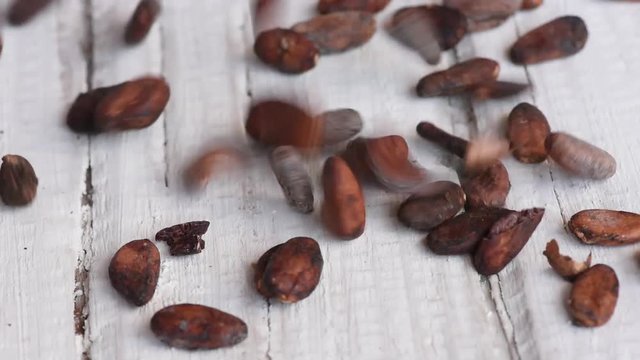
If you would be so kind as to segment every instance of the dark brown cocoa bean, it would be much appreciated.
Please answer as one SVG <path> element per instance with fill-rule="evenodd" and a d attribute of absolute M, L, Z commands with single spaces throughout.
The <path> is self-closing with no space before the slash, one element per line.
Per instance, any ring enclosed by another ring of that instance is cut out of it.
<path fill-rule="evenodd" d="M 569 230 L 582 242 L 589 245 L 618 246 L 632 244 L 640 242 L 640 214 L 628 212 L 620 211 L 597 209 L 581 211 L 572 216 L 568 224 Z"/>
<path fill-rule="evenodd" d="M 591 253 L 584 262 L 576 262 L 571 257 L 560 254 L 558 243 L 555 239 L 553 239 L 547 243 L 545 251 L 543 253 L 546 257 L 550 265 L 557 274 L 569 281 L 573 281 L 577 276 L 591 267 Z"/>
<path fill-rule="evenodd" d="M 608 179 L 614 175 L 617 167 L 616 160 L 607 152 L 571 135 L 560 132 L 554 132 L 549 135 L 545 141 L 545 145 L 548 155 L 561 167 L 565 170 L 577 176 L 598 180 Z"/>
<path fill-rule="evenodd" d="M 540 163 L 547 159 L 547 151 L 545 147 L 545 141 L 550 133 L 550 127 L 544 114 L 536 106 L 526 103 L 521 103 L 515 107 L 509 115 L 507 135 L 510 141 L 510 146 L 514 157 L 518 160 L 524 163 Z"/>
<path fill-rule="evenodd" d="M 498 63 L 493 60 L 482 58 L 475 58 L 455 65 L 446 70 L 433 73 L 422 78 L 418 83 L 416 89 L 417 95 L 421 97 L 449 96 L 456 95 L 471 91 L 475 87 L 482 84 L 495 81 L 499 75 L 500 67 Z"/>
<path fill-rule="evenodd" d="M 611 267 L 601 264 L 597 264 L 580 274 L 574 282 L 568 301 L 570 314 L 573 320 L 574 324 L 586 327 L 596 327 L 601 326 L 608 322 L 614 313 L 617 302 L 619 290 L 619 282 L 616 273 Z"/>
<path fill-rule="evenodd" d="M 408 146 L 404 138 L 396 135 L 385 136 L 385 137 L 366 139 L 364 144 L 365 148 L 365 162 L 379 183 L 388 190 L 396 192 L 414 192 L 419 191 L 420 187 L 424 186 L 428 181 L 426 171 L 415 163 L 410 160 Z"/>
<path fill-rule="evenodd" d="M 69 110 L 67 117 L 67 124 L 72 131 L 80 133 L 97 133 L 101 131 L 96 127 L 95 118 L 95 110 L 100 101 L 114 88 L 112 87 L 104 87 L 92 90 L 85 93 L 81 93 L 74 101 Z"/>
<path fill-rule="evenodd" d="M 213 176 L 237 167 L 246 162 L 245 154 L 231 147 L 222 147 L 209 150 L 196 159 L 186 170 L 184 175 L 185 181 L 188 187 L 193 190 L 201 190 L 206 187 Z"/>
<path fill-rule="evenodd" d="M 22 206 L 30 204 L 37 195 L 38 179 L 33 168 L 27 159 L 18 155 L 6 155 L 2 157 L 2 164 L 0 167 L 0 197 L 5 204 L 11 206 Z"/>
<path fill-rule="evenodd" d="M 437 145 L 443 149 L 461 158 L 464 158 L 467 151 L 468 141 L 445 132 L 430 122 L 420 122 L 416 129 L 418 134 L 425 139 Z"/>
<path fill-rule="evenodd" d="M 346 240 L 351 240 L 359 237 L 363 234 L 365 227 L 365 216 L 366 218 L 364 198 L 359 182 L 345 161 L 341 157 L 333 156 L 326 160 L 323 170 L 322 181 L 324 192 L 324 201 L 322 209 L 322 219 L 326 228 L 339 238 Z"/>
<path fill-rule="evenodd" d="M 52 0 L 14 0 L 10 7 L 8 11 L 8 20 L 9 24 L 16 26 L 22 25 L 28 22 L 49 5 L 54 1 Z"/>
<path fill-rule="evenodd" d="M 374 173 L 372 172 L 367 163 L 366 148 L 366 138 L 358 137 L 348 143 L 346 148 L 340 155 L 347 163 L 348 165 L 361 182 L 376 184 L 380 185 L 377 181 Z"/>
<path fill-rule="evenodd" d="M 457 9 L 463 13 L 468 18 L 469 26 L 469 30 L 474 32 L 486 30 L 499 26 L 518 10 L 520 9 L 522 0 L 444 0 L 444 5 L 453 8 Z"/>
<path fill-rule="evenodd" d="M 126 27 L 124 38 L 126 43 L 131 45 L 139 43 L 146 37 L 161 10 L 161 6 L 158 0 L 141 0 L 135 10 Z"/>
<path fill-rule="evenodd" d="M 494 223 L 504 216 L 510 213 L 514 213 L 513 211 L 501 208 L 483 208 L 463 213 L 445 222 L 438 226 L 430 232 L 426 239 L 427 246 L 435 253 L 441 255 L 450 255 L 465 254 L 474 252 L 480 240 L 486 236 Z"/>
<path fill-rule="evenodd" d="M 176 225 L 160 230 L 155 237 L 156 241 L 165 241 L 169 247 L 171 255 L 175 256 L 196 254 L 201 252 L 204 249 L 205 245 L 202 235 L 206 233 L 210 224 L 208 221 L 194 221 Z"/>
<path fill-rule="evenodd" d="M 515 96 L 529 89 L 529 85 L 525 84 L 502 81 L 497 81 L 475 86 L 471 93 L 472 97 L 477 100 L 500 99 Z"/>
<path fill-rule="evenodd" d="M 172 347 L 194 350 L 215 349 L 237 345 L 247 338 L 248 332 L 247 326 L 244 321 L 232 315 L 207 306 L 192 304 L 179 304 L 166 307 L 155 313 L 151 320 L 150 325 L 152 332 L 163 342 Z"/>
<path fill-rule="evenodd" d="M 585 23 L 580 17 L 574 16 L 564 16 L 547 23 L 529 32 L 517 40 L 510 50 L 510 57 L 513 62 L 517 64 L 535 64 L 543 62 L 567 57 L 575 54 L 581 51 L 584 47 L 588 38 L 588 31 Z"/>
<path fill-rule="evenodd" d="M 312 293 L 319 283 L 324 262 L 319 245 L 314 239 L 303 237 L 298 237 L 289 240 L 268 250 L 258 261 L 254 268 L 255 272 L 254 281 L 256 288 L 260 294 L 268 298 L 275 298 L 284 303 L 294 303 L 306 298 Z"/>
<path fill-rule="evenodd" d="M 278 28 L 262 32 L 257 37 L 254 46 L 254 51 L 258 58 L 266 64 L 284 73 L 297 74 L 305 72 L 315 67 L 319 57 L 319 52 L 314 43 L 305 36 L 292 30 Z"/>
<path fill-rule="evenodd" d="M 255 140 L 262 144 L 273 146 L 289 145 L 301 148 L 312 148 L 320 145 L 322 141 L 323 135 L 322 123 L 314 119 L 305 111 L 295 105 L 276 100 L 269 100 L 258 103 L 252 106 L 245 126 L 248 134 Z"/>
<path fill-rule="evenodd" d="M 147 239 L 130 241 L 120 248 L 115 254 L 111 260 L 109 267 L 109 276 L 111 283 L 115 290 L 119 293 L 127 300 L 137 306 L 142 306 L 149 302 L 153 296 L 157 286 L 160 270 L 160 254 L 157 248 L 152 242 Z"/>
<path fill-rule="evenodd" d="M 457 184 L 447 181 L 443 181 L 432 184 L 436 192 L 421 193 L 413 195 L 404 201 L 398 210 L 397 216 L 400 222 L 410 228 L 421 231 L 428 231 L 455 216 L 462 209 L 465 202 L 465 195 L 461 187 Z"/>
<path fill-rule="evenodd" d="M 518 212 L 506 214 L 493 224 L 489 232 L 480 242 L 474 254 L 474 265 L 479 274 L 484 275 L 492 275 L 498 273 L 516 257 L 529 240 L 544 215 L 544 209 L 538 208 L 534 208 Z"/>
<path fill-rule="evenodd" d="M 327 13 L 352 10 L 359 11 L 364 11 L 374 13 L 378 12 L 385 8 L 391 0 L 319 0 L 317 8 L 318 12 L 323 14 Z"/>
<path fill-rule="evenodd" d="M 274 149 L 270 155 L 270 161 L 271 167 L 279 183 L 290 206 L 301 213 L 311 213 L 314 209 L 314 203 L 313 186 L 312 182 L 301 155 L 294 147 L 288 146 L 281 146 Z"/>
<path fill-rule="evenodd" d="M 522 9 L 524 10 L 528 10 L 536 8 L 542 5 L 543 1 L 544 0 L 523 0 L 522 3 Z"/>
<path fill-rule="evenodd" d="M 325 145 L 334 145 L 350 139 L 359 133 L 363 127 L 363 121 L 361 115 L 356 111 L 352 109 L 338 109 L 336 110 L 328 111 L 315 117 L 315 120 L 321 124 L 323 136 L 322 143 Z"/>
<path fill-rule="evenodd" d="M 305 36 L 314 43 L 321 54 L 335 53 L 341 52 L 361 46 L 370 40 L 376 32 L 376 22 L 374 17 L 371 13 L 359 11 L 346 11 L 317 16 L 309 20 L 297 24 L 292 27 L 293 30 Z"/>

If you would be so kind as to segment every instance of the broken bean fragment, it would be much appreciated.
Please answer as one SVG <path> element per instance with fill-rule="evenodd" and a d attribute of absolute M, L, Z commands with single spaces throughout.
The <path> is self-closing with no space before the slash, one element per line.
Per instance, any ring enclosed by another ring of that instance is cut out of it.
<path fill-rule="evenodd" d="M 558 243 L 555 239 L 553 239 L 547 243 L 545 251 L 543 253 L 546 257 L 550 265 L 557 274 L 569 281 L 573 281 L 577 276 L 588 269 L 591 265 L 591 253 L 584 262 L 576 262 L 571 257 L 560 254 Z"/>
<path fill-rule="evenodd" d="M 379 12 L 387 6 L 391 0 L 319 0 L 317 7 L 318 12 L 322 14 L 344 11 L 364 11 L 374 13 Z"/>
<path fill-rule="evenodd" d="M 347 164 L 341 157 L 333 156 L 326 160 L 323 170 L 322 181 L 324 192 L 324 202 L 322 208 L 322 219 L 326 228 L 336 236 L 345 240 L 351 240 L 359 237 L 364 233 L 366 219 L 364 197 L 361 188 L 360 183 Z"/>
<path fill-rule="evenodd" d="M 304 35 L 312 42 L 313 42 L 321 54 L 335 53 L 344 51 L 361 46 L 370 40 L 373 36 L 376 30 L 376 22 L 374 17 L 371 13 L 359 11 L 347 11 L 343 12 L 338 12 L 325 15 L 320 15 L 304 22 L 299 23 L 293 26 L 292 30 Z"/>
<path fill-rule="evenodd" d="M 202 237 L 207 231 L 210 224 L 208 221 L 194 221 L 176 225 L 160 230 L 155 237 L 156 241 L 165 241 L 169 247 L 171 255 L 176 256 L 198 254 L 204 249 L 205 243 Z"/>
<path fill-rule="evenodd" d="M 261 61 L 270 66 L 284 73 L 293 74 L 299 74 L 314 68 L 319 58 L 319 51 L 312 41 L 305 36 L 293 30 L 283 29 L 278 28 L 261 32 L 257 37 L 254 46 L 254 52 Z"/>
<path fill-rule="evenodd" d="M 617 302 L 619 290 L 619 281 L 613 268 L 603 264 L 597 264 L 580 274 L 576 279 L 573 284 L 568 302 L 569 308 L 569 312 L 575 325 L 586 327 L 596 327 L 601 326 L 607 323 L 614 313 Z"/>
<path fill-rule="evenodd" d="M 294 147 L 288 146 L 281 146 L 274 149 L 270 155 L 270 165 L 277 179 L 290 206 L 300 213 L 311 213 L 314 209 L 314 203 L 313 186 L 312 182 L 301 155 Z"/>
<path fill-rule="evenodd" d="M 461 187 L 457 184 L 447 181 L 442 181 L 430 184 L 436 190 L 425 193 L 419 193 L 411 196 L 403 202 L 398 210 L 397 216 L 400 222 L 410 228 L 421 231 L 428 231 L 454 216 L 463 208 L 465 201 L 465 195 Z"/>
<path fill-rule="evenodd" d="M 510 141 L 510 146 L 514 157 L 518 160 L 524 163 L 540 163 L 547 159 L 547 151 L 545 145 L 545 141 L 550 133 L 550 127 L 544 114 L 536 106 L 526 103 L 521 103 L 515 107 L 509 115 L 507 135 Z"/>
<path fill-rule="evenodd" d="M 596 180 L 604 180 L 610 178 L 615 174 L 617 165 L 615 159 L 607 152 L 597 147 L 566 133 L 558 132 L 553 132 L 545 139 L 545 145 L 548 155 L 561 167 L 565 170 L 575 175 Z"/>
<path fill-rule="evenodd" d="M 0 197 L 3 203 L 10 206 L 24 206 L 30 204 L 36 196 L 39 181 L 32 166 L 28 160 L 21 156 L 9 154 L 2 157 L 2 164 L 0 167 Z"/>
<path fill-rule="evenodd" d="M 446 70 L 436 72 L 423 77 L 418 83 L 416 89 L 417 95 L 421 97 L 430 97 L 458 95 L 472 90 L 476 86 L 495 81 L 499 75 L 500 67 L 496 61 L 484 58 L 475 58 L 455 65 Z"/>
<path fill-rule="evenodd" d="M 111 283 L 115 290 L 119 293 L 127 300 L 137 306 L 142 306 L 149 302 L 154 295 L 158 281 L 160 270 L 160 254 L 157 248 L 152 242 L 147 239 L 132 241 L 122 246 L 115 254 L 110 263 L 108 272 Z"/>
<path fill-rule="evenodd" d="M 633 244 L 640 242 L 640 214 L 633 213 L 629 212 L 599 209 L 590 209 L 581 211 L 572 216 L 568 224 L 569 230 L 581 241 L 586 244 L 592 245 L 611 246 L 619 246 Z"/>
<path fill-rule="evenodd" d="M 158 0 L 141 0 L 134 12 L 126 27 L 124 38 L 126 43 L 131 45 L 139 43 L 146 37 L 161 10 L 161 6 Z"/>

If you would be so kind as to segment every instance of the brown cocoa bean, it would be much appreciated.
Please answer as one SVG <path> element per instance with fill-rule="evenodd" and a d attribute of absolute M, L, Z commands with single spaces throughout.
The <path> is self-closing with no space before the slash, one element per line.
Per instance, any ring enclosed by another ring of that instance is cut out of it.
<path fill-rule="evenodd" d="M 591 253 L 584 262 L 576 262 L 571 257 L 560 254 L 558 243 L 555 239 L 553 239 L 547 243 L 545 251 L 543 253 L 546 257 L 550 265 L 557 274 L 569 281 L 573 281 L 578 275 L 590 268 L 591 264 Z"/>
<path fill-rule="evenodd" d="M 575 325 L 586 327 L 596 327 L 601 326 L 608 322 L 614 313 L 618 297 L 619 289 L 619 281 L 613 268 L 603 264 L 597 264 L 580 274 L 574 282 L 568 301 L 570 314 Z"/>
<path fill-rule="evenodd" d="M 517 40 L 510 50 L 510 57 L 513 62 L 517 64 L 535 64 L 547 61 L 568 57 L 581 51 L 584 47 L 588 38 L 588 31 L 585 23 L 580 17 L 574 16 L 564 16 L 551 21 L 529 32 Z"/>
<path fill-rule="evenodd" d="M 126 43 L 131 45 L 139 43 L 146 37 L 161 10 L 161 6 L 158 0 L 141 0 L 135 10 L 126 27 L 125 32 L 124 39 Z"/>
<path fill-rule="evenodd" d="M 254 281 L 256 288 L 260 294 L 268 298 L 275 298 L 284 303 L 294 303 L 306 298 L 312 293 L 319 283 L 324 262 L 319 245 L 314 239 L 303 237 L 298 237 L 289 240 L 268 250 L 258 261 L 254 268 L 255 272 Z"/>
<path fill-rule="evenodd" d="M 233 346 L 241 342 L 247 338 L 248 332 L 247 326 L 244 321 L 232 315 L 207 306 L 192 304 L 179 304 L 166 307 L 155 313 L 151 320 L 150 325 L 152 332 L 163 342 L 172 347 L 194 350 L 215 349 Z"/>
<path fill-rule="evenodd" d="M 414 192 L 418 190 L 427 183 L 427 175 L 425 170 L 409 159 L 409 150 L 406 141 L 403 137 L 397 135 L 385 136 L 385 137 L 366 139 L 364 144 L 365 146 L 365 162 L 379 183 L 388 190 L 396 192 Z"/>
<path fill-rule="evenodd" d="M 315 147 L 321 144 L 323 135 L 322 123 L 314 119 L 305 111 L 295 105 L 276 100 L 267 100 L 251 106 L 245 128 L 248 134 L 255 140 L 264 145 L 274 146 L 289 145 L 301 148 L 310 148 Z"/>
<path fill-rule="evenodd" d="M 6 155 L 2 157 L 2 164 L 0 167 L 0 197 L 5 204 L 11 206 L 22 206 L 30 204 L 36 196 L 38 183 L 38 179 L 33 168 L 27 159 L 18 155 Z"/>
<path fill-rule="evenodd" d="M 484 135 L 485 136 L 478 137 L 468 142 L 467 151 L 464 158 L 465 162 L 465 171 L 468 173 L 476 173 L 481 172 L 494 164 L 509 153 L 509 144 L 506 140 Z"/>
<path fill-rule="evenodd" d="M 537 207 L 519 212 L 510 213 L 502 217 L 493 224 L 489 232 L 480 242 L 474 254 L 474 266 L 479 274 L 488 276 L 498 273 L 516 257 L 526 244 L 542 219 L 545 210 Z"/>
<path fill-rule="evenodd" d="M 324 192 L 324 201 L 322 209 L 322 219 L 326 228 L 336 236 L 345 240 L 350 240 L 358 238 L 363 234 L 365 227 L 365 205 L 361 187 L 357 179 L 345 161 L 341 157 L 333 156 L 326 160 L 323 170 L 322 181 Z"/>
<path fill-rule="evenodd" d="M 319 0 L 317 7 L 317 11 L 322 14 L 334 12 L 353 10 L 356 11 L 364 11 L 374 13 L 378 12 L 385 8 L 391 0 Z"/>
<path fill-rule="evenodd" d="M 346 11 L 344 12 L 338 12 L 325 15 L 320 15 L 304 22 L 300 22 L 292 27 L 293 30 L 305 36 L 314 43 L 321 54 L 335 53 L 341 52 L 361 46 L 370 40 L 376 32 L 376 22 L 374 17 L 371 13 L 359 11 Z"/>
<path fill-rule="evenodd" d="M 581 211 L 572 216 L 568 224 L 569 230 L 582 242 L 589 245 L 618 246 L 632 244 L 640 242 L 640 215 L 635 213 L 620 211 L 597 209 Z"/>
<path fill-rule="evenodd" d="M 305 36 L 292 30 L 278 28 L 261 32 L 257 37 L 254 46 L 254 52 L 261 61 L 270 66 L 284 73 L 293 74 L 297 74 L 305 72 L 315 67 L 319 57 L 319 51 L 311 40 Z"/>
<path fill-rule="evenodd" d="M 523 0 L 522 3 L 522 9 L 524 10 L 528 10 L 536 8 L 542 5 L 543 1 L 544 0 Z"/>
<path fill-rule="evenodd" d="M 474 32 L 487 30 L 499 26 L 518 10 L 521 8 L 521 0 L 444 0 L 444 5 L 453 8 L 457 9 L 463 13 L 468 18 L 469 30 Z"/>
<path fill-rule="evenodd" d="M 376 184 L 380 185 L 377 181 L 374 173 L 372 172 L 367 163 L 366 154 L 366 138 L 358 137 L 348 143 L 346 149 L 339 155 L 346 161 L 348 165 L 361 182 Z"/>
<path fill-rule="evenodd" d="M 28 22 L 53 2 L 53 0 L 14 0 L 9 9 L 7 17 L 9 24 L 16 26 L 22 25 Z"/>
<path fill-rule="evenodd" d="M 201 252 L 204 249 L 205 245 L 202 235 L 206 233 L 210 224 L 208 221 L 193 221 L 168 227 L 161 230 L 156 234 L 155 241 L 165 241 L 170 249 L 170 254 L 174 256 L 197 254 Z"/>
<path fill-rule="evenodd" d="M 301 213 L 311 213 L 314 209 L 314 203 L 313 186 L 312 182 L 301 155 L 294 147 L 288 146 L 281 146 L 274 149 L 270 155 L 270 164 L 278 182 L 279 183 L 290 206 Z"/>
<path fill-rule="evenodd" d="M 445 150 L 461 158 L 464 158 L 466 154 L 468 145 L 468 141 L 450 134 L 446 132 L 429 122 L 420 122 L 416 129 L 418 134 L 423 138 L 435 144 Z"/>
<path fill-rule="evenodd" d="M 152 242 L 147 239 L 130 241 L 120 248 L 115 254 L 111 260 L 109 267 L 109 277 L 113 288 L 127 300 L 137 306 L 142 306 L 149 302 L 154 295 L 158 281 L 160 270 L 160 254 L 157 248 Z"/>
<path fill-rule="evenodd" d="M 447 181 L 440 181 L 432 184 L 437 191 L 434 192 L 415 194 L 411 196 L 402 203 L 398 211 L 397 216 L 400 222 L 410 228 L 421 231 L 428 231 L 455 216 L 462 209 L 465 202 L 465 195 L 461 187 L 457 184 Z"/>
<path fill-rule="evenodd" d="M 513 211 L 501 208 L 482 208 L 475 210 L 463 213 L 451 219 L 446 221 L 431 231 L 426 239 L 427 246 L 435 253 L 441 255 L 450 255 L 465 254 L 474 252 L 480 240 L 486 236 L 494 223 L 504 216 L 510 213 L 514 213 Z"/>
<path fill-rule="evenodd" d="M 101 131 L 96 127 L 95 118 L 95 110 L 98 104 L 114 87 L 102 87 L 78 95 L 71 106 L 67 116 L 67 124 L 72 131 L 80 133 L 97 133 Z"/>
<path fill-rule="evenodd" d="M 315 117 L 315 120 L 321 124 L 323 136 L 322 143 L 325 145 L 334 145 L 350 139 L 359 133 L 363 127 L 363 121 L 361 116 L 356 110 L 350 109 L 336 109 L 338 110 L 327 111 Z"/>
<path fill-rule="evenodd" d="M 529 89 L 529 85 L 525 84 L 502 81 L 495 81 L 488 83 L 479 85 L 473 88 L 471 95 L 475 100 L 500 99 L 515 96 Z"/>
<path fill-rule="evenodd" d="M 416 89 L 417 95 L 421 97 L 449 96 L 456 95 L 471 91 L 475 87 L 481 84 L 495 81 L 499 75 L 500 67 L 498 63 L 493 60 L 482 58 L 475 58 L 455 65 L 446 70 L 436 72 L 423 77 L 418 83 Z"/>
<path fill-rule="evenodd" d="M 544 114 L 536 106 L 526 103 L 520 103 L 511 112 L 508 119 L 508 125 L 507 136 L 510 141 L 510 146 L 514 157 L 518 160 L 524 163 L 540 163 L 547 159 L 547 151 L 545 147 L 545 141 L 550 133 L 550 126 Z"/>
<path fill-rule="evenodd" d="M 233 148 L 228 147 L 224 148 L 217 148 L 209 150 L 196 159 L 186 170 L 184 175 L 187 186 L 194 190 L 201 190 L 206 187 L 213 176 L 231 169 L 238 167 L 246 161 L 245 154 Z"/>
<path fill-rule="evenodd" d="M 549 135 L 545 141 L 545 145 L 548 155 L 561 167 L 565 170 L 577 176 L 598 180 L 603 180 L 611 177 L 615 174 L 617 165 L 615 159 L 610 154 L 603 150 L 582 140 L 568 134 L 560 132 L 554 132 Z"/>

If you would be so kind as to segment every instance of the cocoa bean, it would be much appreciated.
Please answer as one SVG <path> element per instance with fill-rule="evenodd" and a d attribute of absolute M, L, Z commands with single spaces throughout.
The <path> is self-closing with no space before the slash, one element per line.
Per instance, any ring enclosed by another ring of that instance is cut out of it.
<path fill-rule="evenodd" d="M 146 37 L 161 10 L 161 6 L 158 0 L 141 0 L 135 10 L 126 27 L 124 38 L 126 43 L 131 45 L 139 43 Z"/>
<path fill-rule="evenodd" d="M 465 202 L 465 195 L 461 187 L 457 184 L 447 181 L 442 181 L 431 184 L 437 190 L 433 192 L 416 194 L 411 196 L 402 203 L 398 211 L 397 216 L 401 223 L 410 228 L 421 231 L 428 231 L 455 216 L 462 209 Z"/>
<path fill-rule="evenodd" d="M 314 203 L 313 186 L 312 182 L 301 155 L 294 147 L 288 146 L 281 146 L 273 150 L 270 155 L 270 161 L 271 167 L 279 183 L 290 206 L 301 213 L 311 213 L 314 209 Z"/>
<path fill-rule="evenodd" d="M 109 276 L 111 283 L 115 290 L 119 293 L 127 300 L 137 306 L 142 306 L 149 302 L 154 295 L 158 281 L 160 270 L 160 254 L 157 248 L 152 242 L 147 239 L 132 241 L 122 246 L 115 254 L 111 260 L 109 267 Z"/>
<path fill-rule="evenodd" d="M 421 97 L 429 97 L 458 95 L 470 91 L 475 87 L 482 84 L 495 81 L 499 75 L 500 67 L 498 63 L 493 60 L 482 58 L 475 58 L 455 65 L 446 70 L 436 72 L 423 77 L 418 83 L 416 89 L 417 95 Z"/>
<path fill-rule="evenodd" d="M 396 192 L 414 192 L 419 191 L 420 187 L 427 183 L 427 175 L 425 170 L 409 159 L 409 152 L 407 143 L 403 137 L 395 135 L 385 137 L 366 139 L 365 144 L 365 162 L 379 183 L 388 190 Z"/>
<path fill-rule="evenodd" d="M 321 54 L 335 53 L 341 52 L 361 46 L 370 40 L 376 32 L 376 22 L 374 17 L 371 13 L 359 11 L 346 11 L 344 12 L 338 12 L 325 15 L 320 15 L 304 22 L 300 22 L 292 27 L 293 30 L 305 36 L 314 44 Z"/>
<path fill-rule="evenodd" d="M 576 262 L 571 257 L 560 254 L 559 247 L 557 241 L 554 239 L 547 243 L 545 251 L 543 253 L 547 258 L 550 265 L 557 274 L 569 281 L 573 281 L 577 276 L 591 267 L 591 253 L 584 262 Z"/>
<path fill-rule="evenodd" d="M 515 96 L 529 89 L 529 85 L 525 84 L 502 81 L 495 81 L 475 86 L 471 92 L 471 96 L 476 100 L 499 99 Z"/>
<path fill-rule="evenodd" d="M 209 150 L 196 159 L 186 170 L 184 175 L 187 186 L 194 190 L 201 190 L 206 187 L 213 176 L 229 170 L 239 166 L 246 161 L 245 154 L 233 148 L 227 147 L 222 147 Z"/>
<path fill-rule="evenodd" d="M 582 242 L 589 245 L 618 246 L 632 244 L 640 242 L 640 215 L 635 213 L 620 211 L 597 209 L 581 211 L 572 216 L 568 224 L 569 230 Z"/>
<path fill-rule="evenodd" d="M 349 139 L 358 134 L 363 129 L 363 121 L 361 116 L 356 110 L 350 109 L 338 109 L 336 110 L 328 111 L 316 116 L 315 119 L 319 123 L 323 130 L 323 136 L 322 143 L 325 145 L 332 145 L 340 143 Z"/>
<path fill-rule="evenodd" d="M 500 25 L 518 10 L 520 9 L 522 0 L 444 0 L 444 5 L 453 8 L 457 9 L 463 13 L 468 19 L 468 23 L 469 30 L 473 32 L 482 31 L 494 28 Z"/>
<path fill-rule="evenodd" d="M 527 103 L 521 103 L 515 107 L 509 116 L 507 135 L 510 141 L 510 146 L 514 157 L 518 160 L 524 163 L 540 163 L 547 159 L 547 151 L 545 147 L 545 141 L 550 133 L 550 127 L 544 114 L 536 107 Z"/>
<path fill-rule="evenodd" d="M 160 230 L 155 237 L 156 241 L 166 241 L 170 249 L 170 253 L 175 256 L 196 254 L 201 252 L 205 248 L 205 243 L 202 236 L 208 229 L 210 223 L 207 221 L 194 221 L 176 225 Z"/>
<path fill-rule="evenodd" d="M 617 165 L 615 159 L 607 152 L 571 135 L 560 132 L 554 132 L 549 135 L 545 141 L 545 145 L 548 155 L 561 167 L 565 170 L 577 176 L 598 180 L 603 180 L 611 177 L 615 174 Z"/>
<path fill-rule="evenodd" d="M 542 5 L 543 1 L 544 0 L 523 0 L 522 3 L 522 9 L 525 10 L 530 10 L 538 7 Z"/>
<path fill-rule="evenodd" d="M 0 197 L 5 204 L 11 206 L 24 206 L 30 204 L 37 195 L 38 179 L 33 168 L 27 159 L 21 156 L 8 154 L 2 157 L 2 164 L 0 167 Z"/>
<path fill-rule="evenodd" d="M 276 146 L 285 145 L 289 145 L 301 148 L 312 148 L 321 144 L 323 135 L 322 123 L 313 119 L 306 111 L 292 104 L 277 100 L 267 100 L 254 105 L 250 109 L 248 118 L 245 127 L 248 134 L 255 140 L 264 145 Z"/>
<path fill-rule="evenodd" d="M 580 274 L 575 281 L 571 290 L 570 296 L 568 301 L 570 314 L 573 320 L 574 324 L 585 327 L 596 327 L 601 326 L 608 322 L 614 313 L 617 302 L 619 290 L 619 283 L 615 270 L 606 265 L 598 264 Z"/>
<path fill-rule="evenodd" d="M 305 36 L 292 30 L 278 28 L 262 32 L 257 37 L 254 46 L 254 51 L 258 58 L 266 64 L 284 73 L 297 74 L 305 72 L 315 67 L 319 57 L 319 51 L 311 40 Z"/>
<path fill-rule="evenodd" d="M 387 6 L 391 0 L 319 0 L 317 7 L 317 11 L 322 14 L 334 12 L 353 10 L 358 11 L 364 11 L 374 13 L 379 12 Z"/>
<path fill-rule="evenodd" d="M 28 22 L 47 7 L 54 1 L 52 0 L 14 0 L 9 9 L 7 17 L 9 24 L 16 26 L 22 25 Z"/>
<path fill-rule="evenodd" d="M 324 201 L 322 209 L 322 219 L 326 228 L 336 236 L 345 240 L 351 240 L 359 237 L 363 234 L 365 226 L 365 208 L 364 197 L 359 182 L 345 161 L 339 157 L 333 156 L 326 160 L 323 170 L 322 179 L 324 194 Z"/>

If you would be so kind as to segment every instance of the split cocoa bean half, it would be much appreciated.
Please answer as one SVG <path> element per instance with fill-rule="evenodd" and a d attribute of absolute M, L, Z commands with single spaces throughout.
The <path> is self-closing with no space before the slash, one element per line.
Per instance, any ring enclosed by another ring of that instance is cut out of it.
<path fill-rule="evenodd" d="M 559 247 L 557 241 L 554 239 L 547 243 L 545 251 L 543 253 L 546 257 L 550 265 L 557 274 L 569 281 L 573 281 L 578 275 L 590 268 L 591 264 L 591 253 L 584 262 L 580 262 L 574 261 L 571 257 L 560 254 Z"/>
<path fill-rule="evenodd" d="M 194 221 L 176 225 L 161 230 L 156 234 L 155 241 L 165 241 L 169 247 L 171 255 L 176 256 L 198 254 L 204 249 L 205 243 L 202 237 L 206 232 L 210 224 L 208 221 Z"/>

